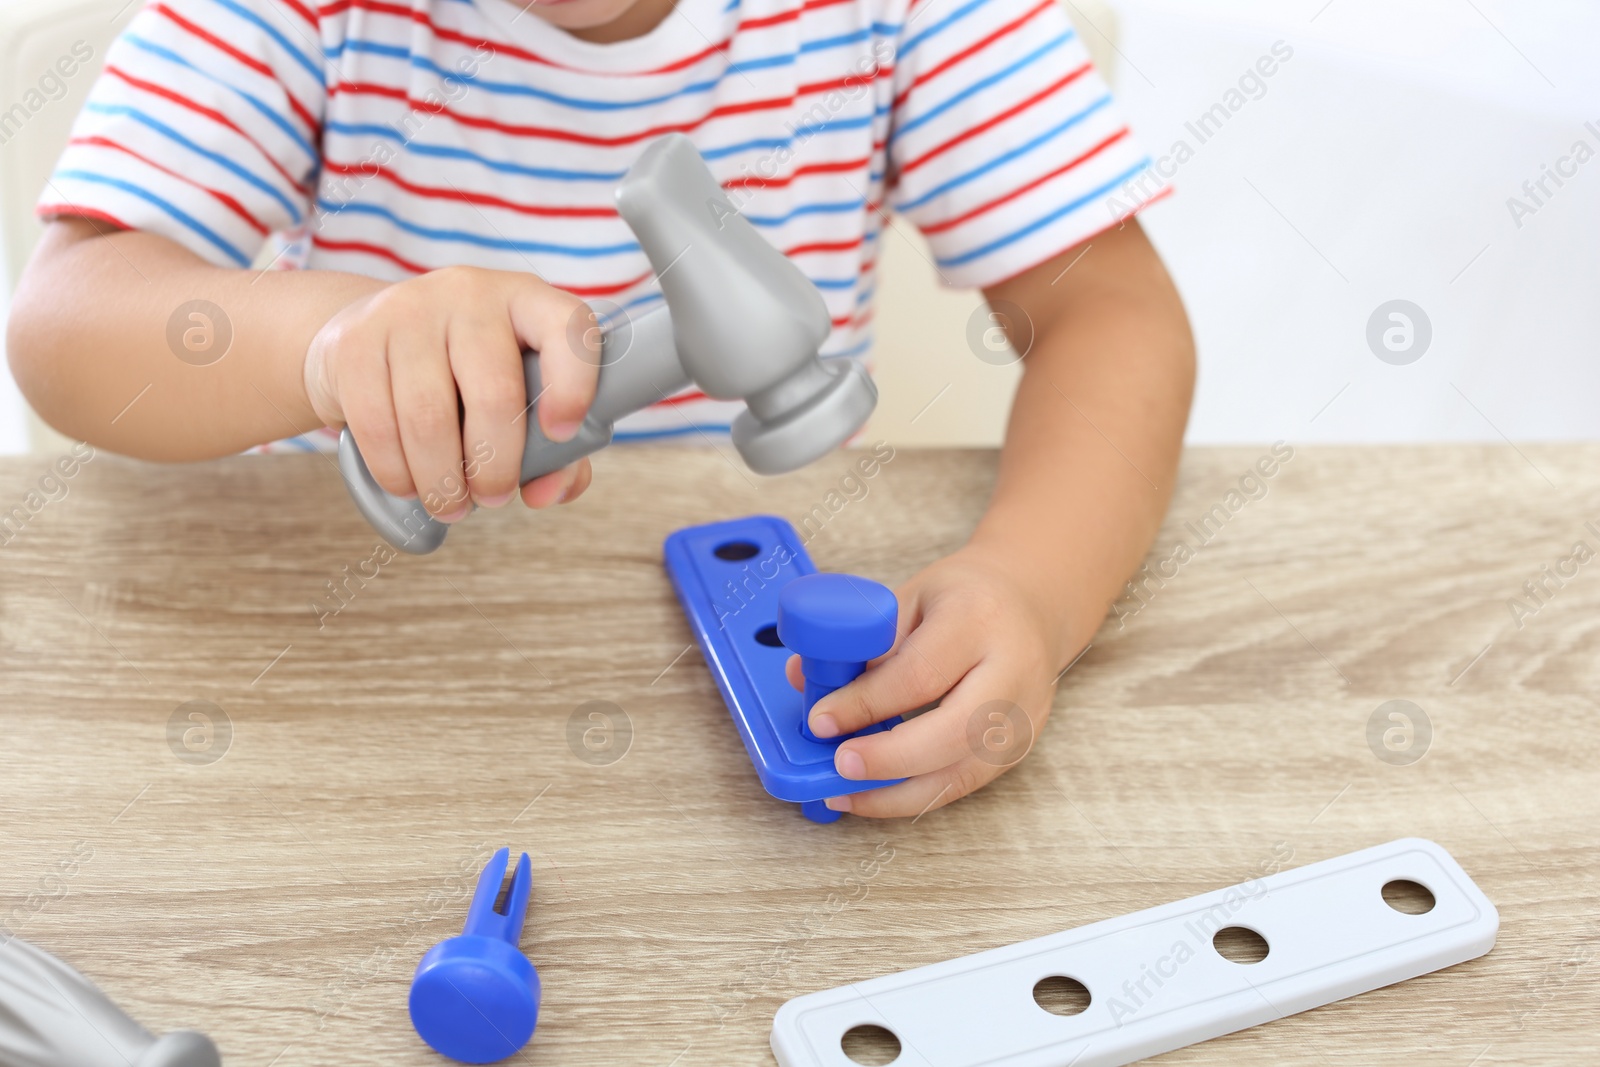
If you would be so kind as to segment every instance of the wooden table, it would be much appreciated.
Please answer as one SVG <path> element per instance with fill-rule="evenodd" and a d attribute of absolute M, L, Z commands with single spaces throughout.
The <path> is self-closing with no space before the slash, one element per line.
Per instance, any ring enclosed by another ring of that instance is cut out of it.
<path fill-rule="evenodd" d="M 1479 961 L 1169 1055 L 1162 1063 L 1592 1064 L 1600 1002 L 1595 845 L 1600 819 L 1600 563 L 1587 564 L 1516 625 L 1507 602 L 1581 540 L 1600 550 L 1600 447 L 1301 448 L 1251 498 L 1229 496 L 1267 448 L 1191 451 L 1153 564 L 1168 558 L 1208 512 L 1210 540 L 1145 602 L 1127 601 L 1062 683 L 1057 711 L 1030 759 L 982 793 L 917 821 L 810 824 L 760 790 L 658 563 L 662 537 L 679 526 L 764 510 L 798 519 L 842 483 L 850 458 L 837 455 L 787 479 L 757 480 L 715 452 L 667 448 L 603 453 L 591 494 L 557 513 L 475 515 L 436 556 L 372 563 L 376 546 L 325 457 L 244 458 L 188 467 L 154 467 L 103 455 L 33 499 L 53 456 L 0 462 L 0 511 L 22 504 L 27 519 L 0 549 L 1 922 L 80 967 L 151 1028 L 200 1027 L 218 1039 L 229 1065 L 436 1064 L 407 1024 L 405 994 L 419 955 L 459 929 L 476 866 L 502 843 L 535 855 L 536 898 L 523 944 L 545 980 L 539 1031 L 517 1063 L 546 1064 L 765 1064 L 771 1013 L 788 997 L 1043 934 L 1244 881 L 1292 849 L 1291 867 L 1412 834 L 1446 846 L 1501 909 L 1499 945 Z M 993 454 L 901 451 L 810 542 L 818 565 L 898 582 L 961 542 L 984 506 Z M 583 761 L 568 744 L 574 709 L 597 699 L 622 708 L 633 736 L 623 758 Z M 1369 719 L 1396 698 L 1424 708 L 1433 738 L 1419 761 L 1368 745 Z M 346 569 L 373 574 L 335 615 L 328 588 Z M 179 708 L 193 700 L 222 708 L 211 735 Z"/>

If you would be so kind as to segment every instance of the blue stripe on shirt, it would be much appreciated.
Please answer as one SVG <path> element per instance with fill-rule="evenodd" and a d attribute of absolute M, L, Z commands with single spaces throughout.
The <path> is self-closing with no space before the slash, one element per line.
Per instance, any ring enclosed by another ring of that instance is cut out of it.
<path fill-rule="evenodd" d="M 787 137 L 753 139 L 717 147 L 700 149 L 701 156 L 708 161 L 719 159 L 744 152 L 758 150 L 775 150 L 791 148 L 797 140 L 802 140 L 821 133 L 866 127 L 887 109 L 877 109 L 873 115 L 842 119 L 831 119 L 818 124 L 795 127 Z"/>
<path fill-rule="evenodd" d="M 203 147 L 143 111 L 129 106 L 100 104 L 92 100 L 84 105 L 85 112 L 129 117 L 230 172 L 271 197 L 284 208 L 293 223 L 298 223 L 302 216 L 301 210 L 278 190 L 261 178 L 222 154 Z"/>
<path fill-rule="evenodd" d="M 518 82 L 496 81 L 476 75 L 469 75 L 439 65 L 427 56 L 411 55 L 409 61 L 412 67 L 440 76 L 454 79 L 465 85 L 503 95 L 528 97 L 575 109 L 598 111 L 622 111 L 656 106 L 684 96 L 706 93 L 716 88 L 721 78 L 692 83 L 669 93 L 623 101 L 609 101 L 564 95 Z M 402 55 L 407 54 L 405 49 L 400 49 Z"/>
<path fill-rule="evenodd" d="M 307 71 L 318 84 L 324 84 L 324 73 L 321 61 L 315 61 L 297 48 L 280 32 L 253 10 L 234 0 L 211 0 L 211 2 L 231 12 L 254 25 L 265 33 L 286 53 L 299 65 Z"/>
<path fill-rule="evenodd" d="M 155 206 L 202 237 L 220 250 L 240 267 L 248 267 L 251 261 L 249 257 L 200 221 L 170 202 L 135 184 L 116 178 L 92 172 L 74 169 L 56 171 L 56 178 L 82 181 L 109 186 L 141 199 Z"/>
<path fill-rule="evenodd" d="M 640 252 L 640 246 L 635 242 L 596 246 L 578 246 L 536 242 L 530 242 L 488 237 L 466 231 L 425 227 L 402 218 L 394 212 L 381 205 L 351 202 L 340 205 L 318 198 L 317 209 L 327 215 L 349 212 L 382 218 L 405 232 L 434 240 L 459 242 L 496 250 L 571 256 L 581 258 L 592 258 Z"/>
<path fill-rule="evenodd" d="M 926 40 L 932 38 L 951 26 L 959 22 L 983 6 L 989 0 L 970 0 L 965 5 L 902 42 L 896 51 L 896 63 L 902 63 L 909 54 Z M 935 0 L 929 0 L 930 5 Z"/>
<path fill-rule="evenodd" d="M 828 214 L 851 213 L 861 211 L 866 207 L 866 200 L 859 198 L 853 200 L 804 204 L 779 215 L 763 216 L 741 213 L 748 221 L 757 226 L 773 227 L 780 226 L 797 217 L 814 214 Z"/>
<path fill-rule="evenodd" d="M 642 441 L 673 438 L 706 432 L 727 434 L 731 431 L 731 424 L 689 424 L 679 427 L 665 429 L 630 431 L 618 430 L 613 433 L 613 441 Z"/>
<path fill-rule="evenodd" d="M 968 86 L 927 111 L 900 125 L 892 134 L 895 141 L 972 96 L 1010 77 L 1070 41 L 1075 35 L 1073 31 L 1068 30 L 1007 66 Z"/>
<path fill-rule="evenodd" d="M 871 33 L 867 28 L 846 34 L 810 41 L 802 42 L 799 47 L 799 52 L 803 54 L 826 50 L 844 45 L 866 40 L 870 38 Z"/>
<path fill-rule="evenodd" d="M 836 353 L 824 353 L 819 357 L 825 360 L 859 357 L 872 347 L 873 339 L 869 331 L 868 336 L 850 348 Z"/>
<path fill-rule="evenodd" d="M 179 54 L 130 32 L 125 32 L 122 39 L 143 50 L 189 70 L 213 83 L 224 87 L 243 99 L 256 111 L 275 125 L 303 151 L 309 160 L 315 161 L 319 156 L 316 150 L 283 115 L 253 95 L 225 80 L 197 66 Z"/>
<path fill-rule="evenodd" d="M 621 101 L 570 96 L 516 82 L 495 81 L 440 65 L 427 56 L 416 54 L 411 47 L 348 37 L 327 53 L 329 61 L 335 61 L 348 51 L 405 60 L 413 67 L 497 94 L 532 97 L 579 110 L 620 111 L 651 107 L 683 97 L 712 92 L 730 75 L 796 64 L 799 55 L 824 51 L 867 40 L 875 33 L 892 36 L 898 27 L 885 23 L 874 23 L 871 29 L 802 42 L 796 51 L 742 60 L 729 64 L 714 78 L 687 84 L 667 94 Z"/>
<path fill-rule="evenodd" d="M 494 171 L 557 181 L 588 181 L 615 184 L 625 175 L 625 170 L 607 171 L 578 171 L 544 167 L 534 167 L 504 160 L 497 160 L 460 148 L 430 145 L 413 140 L 408 142 L 405 136 L 391 126 L 379 124 L 357 124 L 329 121 L 325 125 L 326 131 L 353 137 L 365 135 L 378 137 L 399 142 L 405 151 L 424 156 L 462 160 L 474 163 Z"/>
<path fill-rule="evenodd" d="M 1028 141 L 945 182 L 917 197 L 897 204 L 898 210 L 908 212 L 943 194 L 979 178 L 985 174 L 1030 152 L 1070 129 L 1111 104 L 1112 97 L 1108 94 L 1101 97 L 1080 111 Z"/>
<path fill-rule="evenodd" d="M 1150 158 L 1143 158 L 1133 167 L 1095 189 L 1057 208 L 1043 216 L 1012 232 L 976 248 L 955 256 L 938 259 L 937 264 L 941 267 L 956 267 L 995 252 L 1043 228 L 1103 196 L 1150 166 Z"/>

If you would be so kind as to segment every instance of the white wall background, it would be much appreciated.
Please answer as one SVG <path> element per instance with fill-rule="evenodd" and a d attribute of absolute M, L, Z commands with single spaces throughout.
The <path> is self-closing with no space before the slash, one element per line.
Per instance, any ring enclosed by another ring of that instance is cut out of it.
<path fill-rule="evenodd" d="M 1172 177 L 1179 194 L 1148 211 L 1144 221 L 1179 281 L 1197 331 L 1203 365 L 1189 439 L 1195 442 L 1561 439 L 1600 437 L 1600 3 L 1587 0 L 1112 0 L 1064 0 L 1093 51 L 1104 56 L 1136 133 L 1156 157 L 1186 139 L 1195 154 Z M 1013 372 L 981 362 L 965 349 L 964 326 L 975 296 L 937 292 L 911 238 L 884 241 L 878 363 L 885 397 L 872 431 L 904 444 L 994 443 L 1001 433 Z M 1416 303 L 1432 324 L 1432 343 L 1417 361 L 1400 367 L 1380 361 L 1366 343 L 1367 319 L 1392 298 Z M 1185 126 L 1214 104 L 1280 39 L 1295 52 L 1203 145 Z M 1505 201 L 1537 179 L 1582 140 L 1597 154 L 1516 225 Z M 25 410 L 7 374 L 0 369 L 0 454 L 26 448 Z"/>
<path fill-rule="evenodd" d="M 1117 88 L 1147 149 L 1162 155 L 1181 137 L 1197 149 L 1172 179 L 1179 193 L 1149 213 L 1146 224 L 1178 278 L 1198 334 L 1203 365 L 1190 438 L 1198 443 L 1278 438 L 1329 441 L 1594 438 L 1600 428 L 1600 5 L 1572 0 L 1116 0 L 1120 25 Z M 1380 303 L 1410 299 L 1432 320 L 1432 344 L 1416 362 L 1397 367 L 1376 359 L 1365 338 L 1368 318 Z M 1203 146 L 1183 126 L 1221 97 L 1279 39 L 1293 47 L 1295 55 Z M 1505 201 L 1535 179 L 1582 139 L 1595 155 L 1517 226 Z"/>

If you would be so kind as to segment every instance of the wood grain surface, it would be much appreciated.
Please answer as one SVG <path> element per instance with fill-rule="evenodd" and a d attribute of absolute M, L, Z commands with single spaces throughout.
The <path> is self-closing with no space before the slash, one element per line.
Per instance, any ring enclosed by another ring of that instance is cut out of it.
<path fill-rule="evenodd" d="M 662 538 L 677 527 L 760 511 L 799 519 L 840 491 L 809 547 L 818 565 L 897 583 L 962 542 L 986 502 L 993 453 L 901 451 L 868 482 L 851 483 L 848 453 L 782 479 L 758 480 L 712 449 L 613 449 L 597 457 L 594 490 L 576 505 L 541 515 L 514 509 L 474 515 L 436 555 L 385 562 L 325 456 L 251 458 L 166 468 L 99 455 L 58 484 L 47 455 L 0 462 L 0 516 L 20 506 L 21 526 L 0 531 L 0 923 L 80 967 L 148 1027 L 205 1029 L 234 1066 L 439 1064 L 408 1026 L 404 997 L 420 953 L 459 930 L 476 867 L 500 844 L 533 853 L 536 897 L 522 944 L 544 978 L 543 1013 L 521 1064 L 765 1064 L 772 1012 L 788 997 L 993 947 L 1248 880 L 1290 852 L 1292 867 L 1403 836 L 1428 836 L 1449 849 L 1501 910 L 1500 942 L 1484 959 L 1168 1055 L 1171 1064 L 1592 1064 L 1600 1011 L 1595 843 L 1600 820 L 1600 563 L 1566 563 L 1578 541 L 1600 551 L 1600 447 L 1299 448 L 1267 478 L 1247 478 L 1269 447 L 1190 451 L 1152 567 L 1197 549 L 1124 603 L 1062 682 L 1056 712 L 1027 761 L 981 793 L 916 821 L 810 824 L 760 789 L 658 562 Z M 1432 726 L 1427 744 L 1369 744 L 1369 721 L 1390 700 L 1413 701 Z M 622 709 L 608 756 L 570 742 L 592 700 Z M 335 615 L 327 583 L 373 571 Z M 219 708 L 209 740 L 182 708 L 193 700 Z"/>

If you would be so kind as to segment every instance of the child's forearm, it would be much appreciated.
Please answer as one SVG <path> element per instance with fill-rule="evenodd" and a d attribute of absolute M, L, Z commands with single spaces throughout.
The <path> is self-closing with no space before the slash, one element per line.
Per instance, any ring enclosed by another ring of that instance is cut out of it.
<path fill-rule="evenodd" d="M 165 238 L 137 231 L 111 232 L 103 225 L 75 219 L 52 222 L 19 284 L 8 329 L 7 352 L 19 386 L 41 416 L 60 431 L 113 451 L 153 460 L 196 460 L 224 455 L 321 426 L 307 399 L 302 367 L 308 344 L 328 319 L 348 304 L 385 286 L 375 279 L 328 271 L 252 271 L 215 267 Z M 226 323 L 201 308 L 196 319 L 178 310 L 193 301 L 206 301 L 222 310 Z M 231 340 L 218 359 L 225 330 L 231 330 Z"/>
<path fill-rule="evenodd" d="M 1091 638 L 1159 528 L 1173 485 L 1194 382 L 1193 343 L 1182 305 L 1158 257 L 1135 224 L 1095 237 L 1090 250 L 1074 263 L 1081 249 L 987 292 L 992 304 L 1004 300 L 1024 308 L 1034 323 L 1034 340 L 1013 405 L 994 495 L 971 543 L 1017 568 L 1057 626 L 1054 637 L 1063 667 Z"/>

